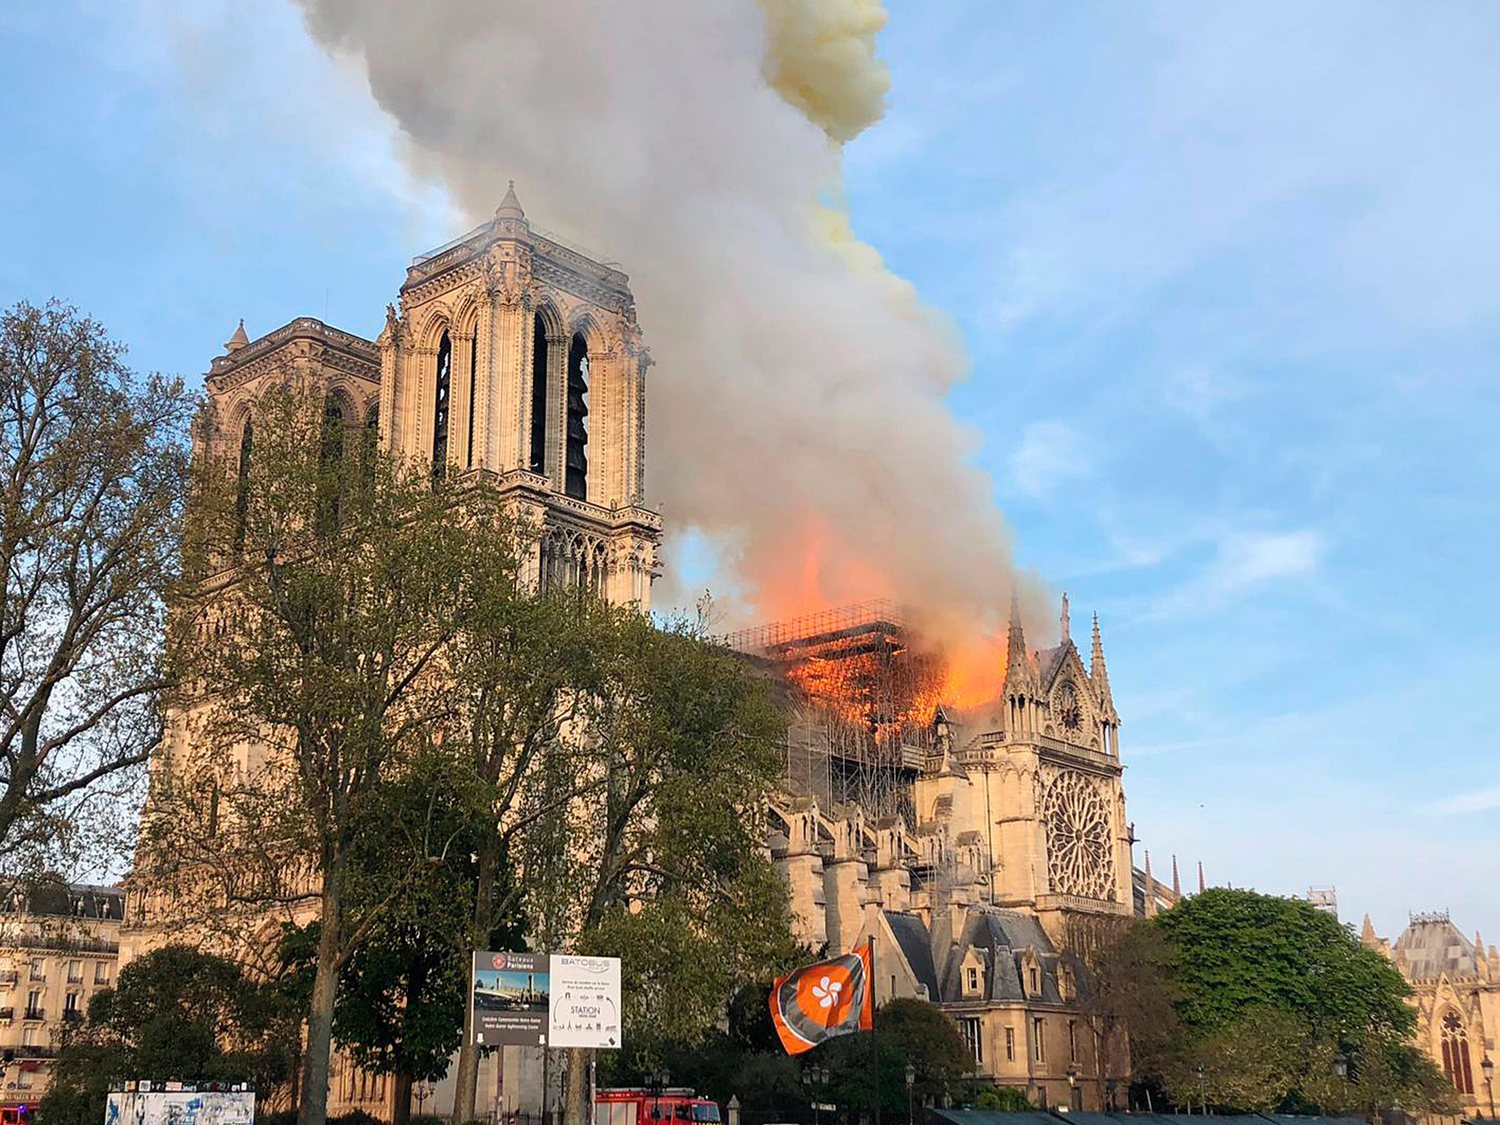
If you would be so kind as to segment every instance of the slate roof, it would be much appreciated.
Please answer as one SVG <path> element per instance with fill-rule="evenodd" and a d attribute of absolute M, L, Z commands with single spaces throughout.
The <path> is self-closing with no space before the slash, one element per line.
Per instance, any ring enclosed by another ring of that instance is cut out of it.
<path fill-rule="evenodd" d="M 1444 973 L 1451 977 L 1464 977 L 1477 975 L 1478 967 L 1474 946 L 1445 915 L 1427 916 L 1418 915 L 1413 918 L 1408 926 L 1397 939 L 1391 949 L 1411 980 L 1434 980 Z"/>
<path fill-rule="evenodd" d="M 920 918 L 911 914 L 886 911 L 885 918 L 906 960 L 918 982 L 927 988 L 929 1000 L 936 1002 L 940 996 L 936 970 L 933 959 L 930 937 Z"/>

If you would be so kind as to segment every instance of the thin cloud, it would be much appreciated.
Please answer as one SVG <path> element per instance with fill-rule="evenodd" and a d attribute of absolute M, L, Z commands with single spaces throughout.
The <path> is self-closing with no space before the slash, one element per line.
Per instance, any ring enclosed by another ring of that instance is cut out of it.
<path fill-rule="evenodd" d="M 1069 425 L 1056 421 L 1044 421 L 1028 424 L 1011 459 L 1011 476 L 1018 489 L 1034 498 L 1044 498 L 1065 482 L 1090 475 L 1094 468 L 1092 456 L 1079 432 Z"/>
<path fill-rule="evenodd" d="M 1486 789 L 1461 792 L 1428 804 L 1422 809 L 1426 814 L 1439 816 L 1462 815 L 1478 812 L 1500 809 L 1500 786 Z"/>

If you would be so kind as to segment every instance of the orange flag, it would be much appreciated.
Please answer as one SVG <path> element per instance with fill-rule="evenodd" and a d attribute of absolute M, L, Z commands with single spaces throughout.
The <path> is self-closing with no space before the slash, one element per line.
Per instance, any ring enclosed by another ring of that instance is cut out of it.
<path fill-rule="evenodd" d="M 771 1016 L 787 1054 L 800 1054 L 833 1037 L 873 1029 L 873 953 L 868 943 L 841 957 L 797 969 L 775 981 L 770 997 Z"/>

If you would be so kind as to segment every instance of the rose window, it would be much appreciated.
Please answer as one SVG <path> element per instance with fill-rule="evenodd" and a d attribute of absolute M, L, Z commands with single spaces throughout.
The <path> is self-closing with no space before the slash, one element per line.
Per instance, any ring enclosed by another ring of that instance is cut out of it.
<path fill-rule="evenodd" d="M 1112 900 L 1114 896 L 1114 868 L 1112 834 L 1106 801 L 1095 784 L 1078 772 L 1065 772 L 1058 775 L 1047 788 L 1042 805 L 1042 815 L 1046 830 L 1048 870 L 1052 890 L 1057 893 L 1099 900 Z"/>

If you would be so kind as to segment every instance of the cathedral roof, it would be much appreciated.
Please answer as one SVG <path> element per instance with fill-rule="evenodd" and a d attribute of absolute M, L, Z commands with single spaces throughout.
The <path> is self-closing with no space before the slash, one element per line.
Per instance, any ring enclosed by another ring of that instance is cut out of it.
<path fill-rule="evenodd" d="M 921 919 L 915 915 L 888 911 L 884 916 L 916 980 L 927 989 L 929 999 L 936 1002 L 940 994 L 929 934 Z"/>
<path fill-rule="evenodd" d="M 1407 977 L 1413 980 L 1433 980 L 1446 973 L 1450 977 L 1469 977 L 1478 974 L 1478 964 L 1473 945 L 1444 914 L 1415 914 L 1392 947 L 1392 955 Z"/>

